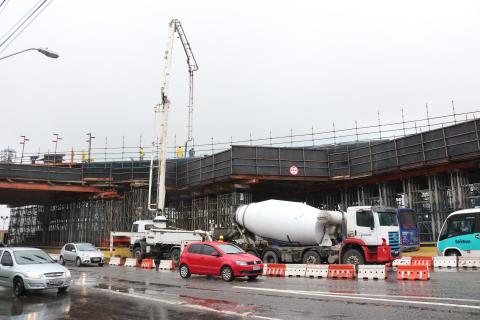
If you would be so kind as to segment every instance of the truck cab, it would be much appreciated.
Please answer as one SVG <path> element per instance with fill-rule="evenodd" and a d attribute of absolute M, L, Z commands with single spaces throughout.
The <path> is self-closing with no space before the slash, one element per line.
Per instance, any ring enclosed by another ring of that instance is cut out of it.
<path fill-rule="evenodd" d="M 137 220 L 139 221 L 135 221 L 132 225 L 131 232 L 144 232 L 149 230 L 155 227 L 154 222 L 153 220 Z"/>
<path fill-rule="evenodd" d="M 346 240 L 344 238 L 341 256 L 343 263 L 348 263 L 361 264 L 367 262 L 381 263 L 390 261 L 394 258 L 400 256 L 401 251 L 400 246 L 400 239 L 398 221 L 396 212 L 394 208 L 379 206 L 356 206 L 347 208 L 346 219 Z"/>

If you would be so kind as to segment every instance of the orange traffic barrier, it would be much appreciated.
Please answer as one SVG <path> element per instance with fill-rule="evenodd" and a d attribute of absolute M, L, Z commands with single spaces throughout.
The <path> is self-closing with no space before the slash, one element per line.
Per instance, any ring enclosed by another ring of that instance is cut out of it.
<path fill-rule="evenodd" d="M 155 269 L 155 263 L 153 259 L 143 259 L 141 263 L 141 268 L 144 269 Z"/>
<path fill-rule="evenodd" d="M 427 265 L 399 265 L 397 268 L 397 279 L 400 280 L 420 280 L 425 281 L 430 279 L 430 277 L 429 270 Z"/>
<path fill-rule="evenodd" d="M 265 275 L 268 276 L 274 276 L 283 277 L 285 276 L 286 266 L 285 264 L 272 264 L 268 263 L 266 268 Z"/>
<path fill-rule="evenodd" d="M 340 264 L 336 265 L 329 265 L 327 278 L 337 278 L 354 279 L 355 277 L 355 266 L 351 264 Z"/>
<path fill-rule="evenodd" d="M 411 259 L 411 265 L 418 266 L 427 266 L 428 268 L 432 268 L 433 264 L 433 260 L 432 257 L 422 256 L 413 256 Z"/>

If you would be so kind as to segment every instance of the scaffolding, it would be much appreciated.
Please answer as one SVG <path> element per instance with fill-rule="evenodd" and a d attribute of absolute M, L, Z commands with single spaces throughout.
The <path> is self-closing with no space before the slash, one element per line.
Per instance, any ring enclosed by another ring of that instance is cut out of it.
<path fill-rule="evenodd" d="M 98 246 L 108 246 L 110 231 L 129 231 L 133 221 L 141 219 L 152 218 L 145 208 L 147 193 L 146 189 L 133 189 L 132 191 L 126 192 L 121 200 L 98 200 L 94 199 L 46 206 L 28 206 L 11 209 L 10 232 L 10 240 L 12 244 L 20 245 L 49 246 L 60 246 L 67 242 L 90 242 Z"/>
<path fill-rule="evenodd" d="M 16 245 L 45 246 L 60 246 L 68 242 L 89 242 L 102 247 L 107 247 L 111 231 L 129 231 L 133 222 L 137 220 L 152 219 L 151 213 L 146 210 L 147 196 L 148 189 L 139 188 L 125 193 L 121 200 L 95 200 L 81 201 L 49 206 L 29 206 L 12 209 L 10 224 L 10 243 Z M 251 194 L 243 192 L 232 192 L 232 193 L 201 197 L 175 201 L 168 203 L 165 212 L 170 227 L 192 230 L 200 229 L 207 230 L 213 225 L 219 227 L 231 226 L 233 222 L 232 216 L 238 206 L 242 204 L 247 204 L 251 202 Z"/>

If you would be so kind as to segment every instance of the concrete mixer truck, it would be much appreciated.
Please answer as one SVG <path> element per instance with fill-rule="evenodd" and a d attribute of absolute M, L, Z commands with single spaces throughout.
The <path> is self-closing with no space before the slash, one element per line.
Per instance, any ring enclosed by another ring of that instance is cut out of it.
<path fill-rule="evenodd" d="M 233 242 L 240 246 L 248 252 L 262 258 L 265 263 L 334 263 L 339 262 L 349 264 L 382 263 L 389 262 L 400 255 L 400 242 L 398 222 L 395 209 L 381 206 L 363 206 L 349 207 L 346 212 L 323 210 L 312 207 L 302 203 L 276 200 L 269 200 L 238 207 L 234 215 L 235 229 L 215 229 L 213 236 L 217 238 L 222 235 L 225 240 Z"/>

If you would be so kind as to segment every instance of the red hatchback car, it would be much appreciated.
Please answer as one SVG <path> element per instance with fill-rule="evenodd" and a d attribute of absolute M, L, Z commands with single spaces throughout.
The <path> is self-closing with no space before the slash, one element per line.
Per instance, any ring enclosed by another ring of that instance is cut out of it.
<path fill-rule="evenodd" d="M 253 280 L 263 273 L 263 262 L 257 257 L 247 253 L 240 248 L 232 244 L 223 242 L 196 242 L 187 244 L 181 255 L 179 263 L 179 270 L 181 278 L 189 278 L 191 274 L 210 275 L 220 275 L 224 281 L 231 281 L 236 277 L 247 277 L 251 280 Z"/>

